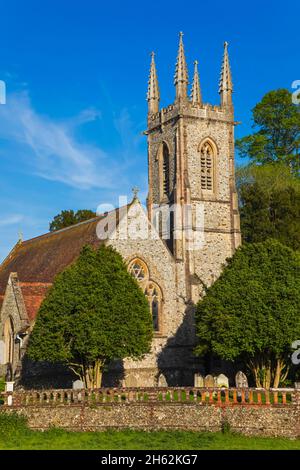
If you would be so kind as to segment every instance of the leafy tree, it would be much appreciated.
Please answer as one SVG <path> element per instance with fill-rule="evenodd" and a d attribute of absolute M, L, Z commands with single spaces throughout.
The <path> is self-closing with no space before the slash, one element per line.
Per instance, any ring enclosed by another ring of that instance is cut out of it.
<path fill-rule="evenodd" d="M 49 226 L 49 230 L 52 232 L 78 223 L 96 217 L 96 213 L 90 210 L 78 210 L 76 213 L 72 210 L 63 210 L 60 214 L 56 215 L 50 223 Z"/>
<path fill-rule="evenodd" d="M 147 300 L 134 278 L 129 274 L 121 257 L 113 248 L 102 246 L 96 251 L 87 245 L 82 251 L 77 261 L 57 276 L 52 287 L 40 308 L 34 328 L 29 341 L 28 354 L 30 358 L 37 361 L 60 362 L 67 364 L 85 383 L 88 388 L 97 388 L 101 386 L 101 379 L 104 366 L 112 359 L 119 359 L 127 357 L 137 359 L 149 352 L 152 338 L 152 321 Z"/>
<path fill-rule="evenodd" d="M 207 291 L 206 296 L 197 304 L 196 319 L 197 334 L 199 343 L 194 352 L 201 356 L 209 352 L 227 360 L 243 360 L 252 372 L 257 386 L 267 388 L 276 387 L 286 378 L 291 361 L 289 356 L 291 349 L 292 342 L 300 338 L 300 259 L 299 254 L 275 240 L 268 240 L 262 243 L 252 244 L 246 244 L 238 249 L 233 257 L 229 260 L 220 277 Z"/>
<path fill-rule="evenodd" d="M 256 165 L 252 164 L 237 170 L 237 185 L 239 194 L 241 223 L 241 228 L 243 240 L 247 242 L 258 242 L 266 240 L 268 238 L 275 238 L 295 250 L 300 249 L 300 179 L 292 175 L 287 167 L 282 164 L 274 164 Z"/>
<path fill-rule="evenodd" d="M 253 116 L 253 128 L 258 130 L 254 133 L 244 137 L 236 141 L 236 147 L 242 157 L 248 157 L 253 161 L 257 163 L 267 163 L 276 162 L 283 163 L 288 166 L 292 172 L 299 175 L 300 167 L 300 107 L 292 103 L 292 95 L 287 89 L 280 89 L 268 92 L 252 110 Z"/>

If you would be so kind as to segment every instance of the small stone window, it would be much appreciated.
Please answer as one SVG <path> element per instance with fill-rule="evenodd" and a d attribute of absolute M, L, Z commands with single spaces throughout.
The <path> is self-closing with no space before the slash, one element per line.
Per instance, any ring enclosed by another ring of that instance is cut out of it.
<path fill-rule="evenodd" d="M 4 333 L 5 353 L 5 362 L 8 364 L 13 364 L 14 360 L 14 326 L 12 319 L 9 317 L 6 321 L 4 327 Z"/>
<path fill-rule="evenodd" d="M 201 147 L 200 151 L 201 167 L 201 189 L 204 190 L 213 191 L 214 165 L 214 153 L 212 145 L 206 141 Z"/>

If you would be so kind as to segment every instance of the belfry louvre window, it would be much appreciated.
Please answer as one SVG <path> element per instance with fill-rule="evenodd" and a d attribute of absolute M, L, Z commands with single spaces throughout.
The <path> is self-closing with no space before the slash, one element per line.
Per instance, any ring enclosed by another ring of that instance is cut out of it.
<path fill-rule="evenodd" d="M 214 154 L 212 146 L 209 142 L 205 142 L 201 147 L 200 151 L 201 167 L 201 189 L 206 190 L 213 191 L 213 175 L 214 167 L 213 169 L 214 158 Z"/>
<path fill-rule="evenodd" d="M 162 161 L 163 167 L 163 193 L 168 196 L 169 196 L 170 189 L 170 185 L 169 178 L 170 180 L 169 167 L 169 151 L 167 146 L 164 142 L 163 145 L 163 163 Z"/>

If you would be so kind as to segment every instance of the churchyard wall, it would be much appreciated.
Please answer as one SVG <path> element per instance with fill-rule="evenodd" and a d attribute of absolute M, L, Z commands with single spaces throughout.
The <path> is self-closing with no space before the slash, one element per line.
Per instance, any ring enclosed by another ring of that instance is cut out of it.
<path fill-rule="evenodd" d="M 273 389 L 269 391 L 261 389 L 215 388 L 137 388 L 86 390 L 55 390 L 6 392 L 2 397 L 4 403 L 0 408 L 0 412 L 10 413 L 14 412 L 27 417 L 29 428 L 43 430 L 54 427 L 77 431 L 96 431 L 110 429 L 170 430 L 203 431 L 220 431 L 225 428 L 248 435 L 281 436 L 292 438 L 300 437 L 300 389 Z"/>

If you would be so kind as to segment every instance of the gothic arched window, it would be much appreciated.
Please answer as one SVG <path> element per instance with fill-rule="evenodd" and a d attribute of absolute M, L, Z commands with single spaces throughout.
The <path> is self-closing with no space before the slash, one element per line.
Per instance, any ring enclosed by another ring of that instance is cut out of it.
<path fill-rule="evenodd" d="M 154 331 L 158 331 L 160 330 L 161 312 L 161 308 L 162 298 L 160 289 L 154 282 L 150 281 L 147 285 L 146 289 L 145 290 L 145 294 L 148 299 L 150 310 L 152 315 L 153 327 Z"/>
<path fill-rule="evenodd" d="M 6 321 L 4 327 L 4 333 L 5 353 L 5 362 L 8 363 L 12 364 L 14 360 L 14 326 L 11 318 L 9 317 Z"/>
<path fill-rule="evenodd" d="M 214 173 L 214 151 L 212 146 L 210 142 L 206 141 L 201 145 L 200 151 L 201 179 L 201 189 L 204 190 L 213 191 Z"/>
<path fill-rule="evenodd" d="M 159 332 L 161 329 L 162 301 L 162 295 L 161 290 L 155 282 L 150 279 L 149 274 L 149 270 L 146 264 L 139 258 L 136 258 L 130 262 L 128 268 L 129 271 L 137 281 L 145 294 L 149 304 L 150 311 L 152 316 L 153 326 L 154 331 Z"/>

